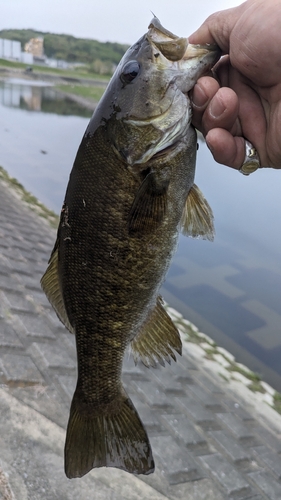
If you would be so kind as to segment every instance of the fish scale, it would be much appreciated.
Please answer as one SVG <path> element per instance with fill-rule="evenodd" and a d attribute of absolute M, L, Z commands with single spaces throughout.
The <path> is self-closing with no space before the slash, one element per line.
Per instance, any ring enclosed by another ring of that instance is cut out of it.
<path fill-rule="evenodd" d="M 150 25 L 149 30 L 123 57 L 84 135 L 71 172 L 61 216 L 57 238 L 48 268 L 41 281 L 43 289 L 61 320 L 76 337 L 78 368 L 78 379 L 70 410 L 65 447 L 65 470 L 68 477 L 81 477 L 95 467 L 107 466 L 120 468 L 132 473 L 150 474 L 155 468 L 148 436 L 137 412 L 121 384 L 121 369 L 125 350 L 130 342 L 136 360 L 140 359 L 147 367 L 175 360 L 175 352 L 181 353 L 181 340 L 177 329 L 163 307 L 162 299 L 158 295 L 176 247 L 179 230 L 194 236 L 213 237 L 212 212 L 202 194 L 194 184 L 196 152 L 196 134 L 191 124 L 190 105 L 187 93 L 193 86 L 197 78 L 210 68 L 219 56 L 215 47 L 191 47 L 190 58 L 188 40 L 176 37 L 162 27 L 156 17 Z"/>

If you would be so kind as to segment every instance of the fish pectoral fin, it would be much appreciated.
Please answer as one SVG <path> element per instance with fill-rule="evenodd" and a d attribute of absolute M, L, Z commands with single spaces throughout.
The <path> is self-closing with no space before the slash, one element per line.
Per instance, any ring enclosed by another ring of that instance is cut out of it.
<path fill-rule="evenodd" d="M 180 224 L 182 233 L 186 236 L 205 239 L 213 241 L 215 232 L 214 225 L 214 216 L 211 208 L 200 189 L 199 189 L 195 183 L 190 190 L 186 201 Z"/>
<path fill-rule="evenodd" d="M 129 214 L 129 233 L 133 233 L 137 232 L 141 233 L 155 230 L 162 221 L 166 212 L 167 204 L 167 196 L 168 182 L 162 182 L 161 185 L 157 185 L 157 182 L 153 173 L 149 173 L 143 181 L 136 195 Z"/>
<path fill-rule="evenodd" d="M 74 330 L 69 321 L 67 314 L 59 281 L 58 262 L 58 251 L 56 244 L 50 259 L 48 267 L 46 271 L 41 279 L 41 285 L 43 290 L 61 322 L 62 322 L 71 333 L 74 333 Z"/>
<path fill-rule="evenodd" d="M 73 398 L 67 430 L 65 448 L 65 473 L 68 478 L 81 477 L 94 468 L 106 466 L 118 468 L 134 474 L 151 474 L 154 470 L 154 463 L 150 444 L 146 431 L 132 402 L 123 389 L 115 403 L 107 410 L 105 405 L 100 411 L 97 405 L 88 405 L 81 403 L 76 390 Z"/>
<path fill-rule="evenodd" d="M 139 331 L 131 343 L 134 359 L 136 363 L 141 360 L 144 365 L 148 367 L 155 367 L 157 362 L 164 366 L 165 362 L 171 363 L 171 358 L 176 361 L 175 351 L 180 354 L 182 353 L 182 344 L 179 332 L 168 314 L 163 307 L 163 302 L 161 297 L 158 297 L 156 305 Z"/>

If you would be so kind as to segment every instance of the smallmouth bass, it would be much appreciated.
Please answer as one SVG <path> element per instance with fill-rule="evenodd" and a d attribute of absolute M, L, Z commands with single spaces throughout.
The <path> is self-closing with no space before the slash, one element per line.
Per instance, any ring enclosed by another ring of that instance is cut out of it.
<path fill-rule="evenodd" d="M 213 219 L 211 209 L 194 182 L 196 154 L 196 133 L 191 124 L 191 109 L 188 93 L 199 77 L 208 72 L 219 58 L 218 48 L 214 46 L 192 46 L 187 39 L 177 37 L 161 26 L 159 21 L 155 16 L 146 34 L 126 52 L 118 66 L 91 120 L 80 145 L 69 180 L 55 244 L 47 270 L 41 280 L 43 289 L 61 321 L 76 337 L 78 368 L 78 380 L 71 406 L 65 445 L 65 471 L 68 478 L 81 477 L 95 467 L 115 467 L 137 474 L 148 474 L 154 471 L 154 462 L 148 437 L 136 410 L 121 384 L 122 363 L 126 347 L 130 344 L 136 360 L 140 359 L 147 367 L 175 359 L 175 352 L 181 353 L 181 340 L 177 330 L 164 308 L 159 292 L 176 246 L 179 231 L 192 236 L 213 237 Z"/>

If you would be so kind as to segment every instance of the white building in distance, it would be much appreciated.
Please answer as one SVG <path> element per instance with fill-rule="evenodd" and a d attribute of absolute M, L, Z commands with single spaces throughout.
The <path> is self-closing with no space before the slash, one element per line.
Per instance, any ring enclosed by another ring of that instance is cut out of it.
<path fill-rule="evenodd" d="M 21 49 L 21 43 L 18 41 L 16 41 L 8 39 L 0 38 L 0 58 L 9 60 L 16 61 L 28 64 L 33 64 L 33 56 L 31 53 L 23 52 Z"/>

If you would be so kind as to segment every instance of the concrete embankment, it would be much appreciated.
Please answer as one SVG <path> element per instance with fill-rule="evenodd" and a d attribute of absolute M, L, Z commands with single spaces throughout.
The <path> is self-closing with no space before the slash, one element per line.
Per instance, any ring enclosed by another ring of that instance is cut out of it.
<path fill-rule="evenodd" d="M 67 480 L 63 471 L 63 449 L 70 404 L 76 381 L 76 358 L 74 337 L 67 332 L 57 318 L 40 288 L 40 279 L 46 268 L 48 259 L 57 233 L 49 224 L 55 220 L 53 215 L 30 203 L 20 187 L 11 183 L 2 171 L 0 178 L 0 421 L 0 495 L 7 500 L 42 500 L 92 498 L 96 500 L 192 500 L 261 499 L 276 500 L 281 498 L 281 416 L 270 406 L 274 400 L 274 390 L 262 383 L 263 391 L 253 392 L 250 370 L 237 364 L 231 354 L 215 345 L 213 341 L 169 306 L 168 311 L 180 329 L 184 345 L 182 357 L 170 366 L 148 369 L 141 365 L 135 366 L 130 355 L 126 356 L 123 369 L 123 382 L 148 431 L 156 463 L 156 472 L 149 476 L 134 476 L 116 469 L 96 469 L 81 479 Z"/>

